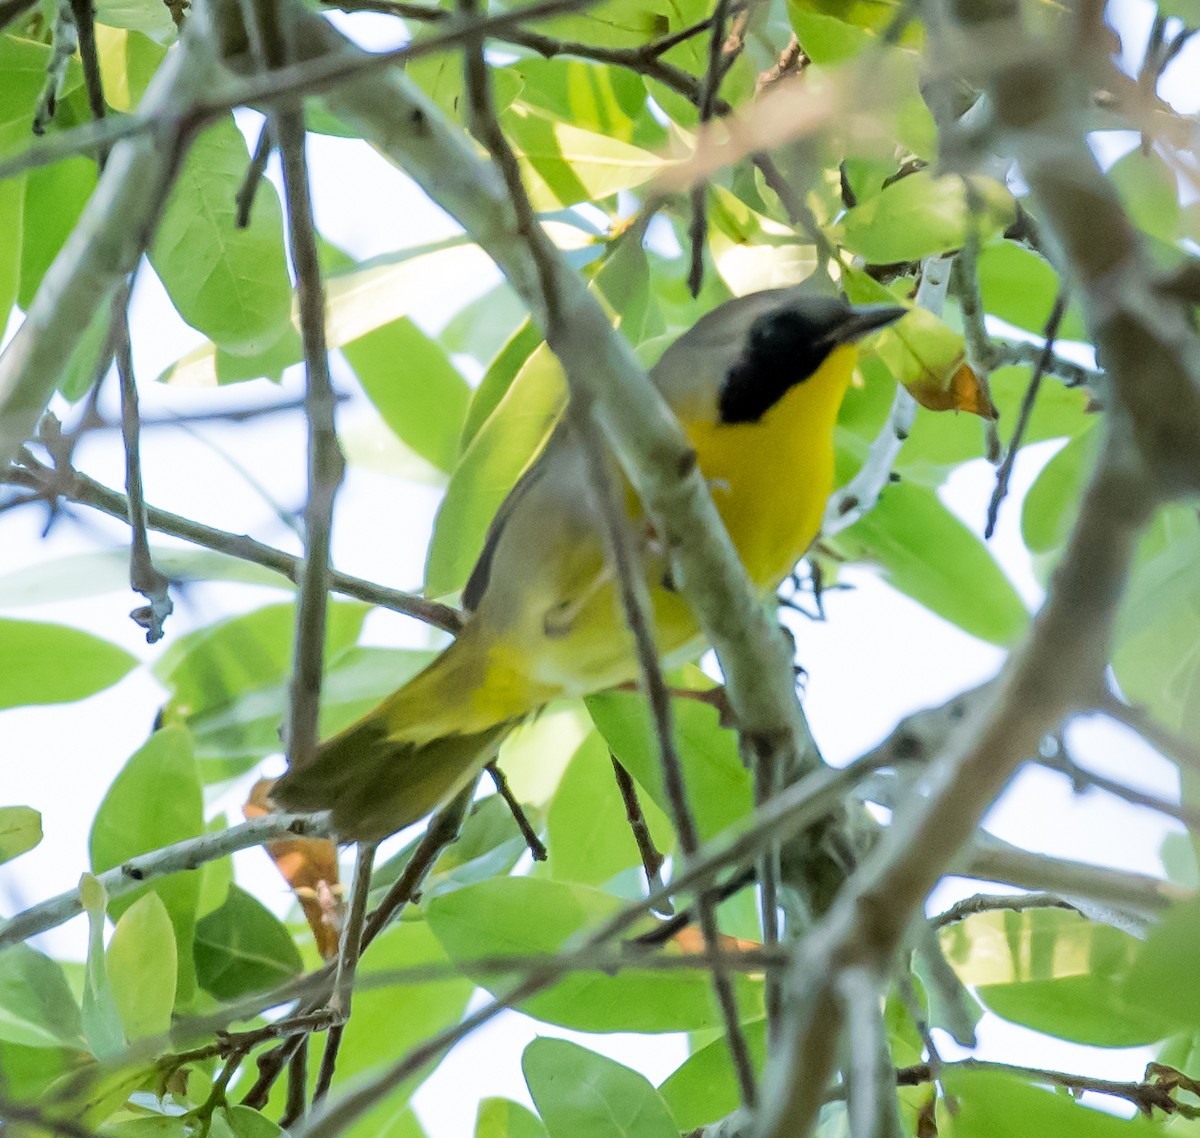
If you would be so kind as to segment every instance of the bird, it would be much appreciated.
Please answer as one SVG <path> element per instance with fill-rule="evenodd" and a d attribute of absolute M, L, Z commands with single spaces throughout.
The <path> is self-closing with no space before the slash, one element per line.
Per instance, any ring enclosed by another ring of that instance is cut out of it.
<path fill-rule="evenodd" d="M 376 841 L 415 822 L 459 792 L 493 757 L 505 736 L 553 699 L 588 695 L 633 680 L 638 669 L 593 502 L 585 452 L 563 421 L 499 507 L 462 595 L 464 618 L 456 639 L 424 669 L 363 717 L 319 745 L 310 763 L 287 771 L 270 793 L 279 808 L 299 812 L 332 811 L 333 828 L 342 840 Z M 754 585 L 767 595 L 793 570 L 817 534 L 833 484 L 835 420 L 857 363 L 857 341 L 905 316 L 904 306 L 853 304 L 792 287 L 750 293 L 716 306 L 671 344 L 648 374 L 690 440 L 722 521 Z M 652 603 L 658 650 L 669 664 L 698 655 L 705 645 L 696 619 L 671 580 L 667 557 L 628 482 L 622 496 Z"/>

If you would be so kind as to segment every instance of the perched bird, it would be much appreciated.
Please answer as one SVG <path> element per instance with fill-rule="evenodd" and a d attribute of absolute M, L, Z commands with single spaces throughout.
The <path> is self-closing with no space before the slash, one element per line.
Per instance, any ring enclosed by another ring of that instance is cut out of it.
<path fill-rule="evenodd" d="M 452 796 L 492 758 L 500 741 L 518 723 L 554 698 L 590 694 L 635 678 L 637 669 L 596 518 L 584 454 L 564 423 L 500 506 L 463 595 L 465 620 L 458 638 L 425 669 L 361 719 L 321 745 L 311 764 L 284 775 L 271 794 L 287 810 L 333 809 L 335 827 L 342 839 L 377 839 L 410 824 Z M 649 374 L 689 437 L 723 522 L 754 584 L 773 590 L 792 569 L 817 534 L 833 481 L 835 420 L 857 360 L 855 341 L 905 315 L 901 306 L 853 307 L 843 301 L 780 288 L 732 300 L 711 311 L 669 347 Z M 635 494 L 627 485 L 624 497 L 654 606 L 658 646 L 666 658 L 702 648 L 699 627 L 686 601 L 671 587 L 668 566 Z"/>

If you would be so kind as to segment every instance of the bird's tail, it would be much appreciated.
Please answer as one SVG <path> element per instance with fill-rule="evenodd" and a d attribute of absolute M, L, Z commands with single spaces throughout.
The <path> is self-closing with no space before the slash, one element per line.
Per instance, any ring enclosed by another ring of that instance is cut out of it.
<path fill-rule="evenodd" d="M 365 716 L 320 745 L 311 763 L 282 777 L 271 792 L 277 804 L 288 811 L 332 810 L 335 829 L 343 840 L 371 840 L 386 836 L 416 821 L 454 795 L 493 757 L 501 741 L 523 718 L 553 694 L 536 691 L 499 658 L 459 639 L 419 674 Z"/>

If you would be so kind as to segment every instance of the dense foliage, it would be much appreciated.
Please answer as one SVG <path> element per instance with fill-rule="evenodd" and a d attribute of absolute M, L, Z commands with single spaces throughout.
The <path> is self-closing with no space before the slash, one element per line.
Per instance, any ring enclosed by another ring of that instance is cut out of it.
<path fill-rule="evenodd" d="M 909 928 L 866 966 L 850 952 L 830 956 L 841 1015 L 807 1028 L 797 974 L 856 896 L 857 868 L 921 855 L 901 826 L 872 862 L 879 829 L 863 800 L 918 817 L 930 795 L 924 762 L 962 754 L 952 734 L 961 717 L 1020 716 L 1038 688 L 973 691 L 903 728 L 813 816 L 769 814 L 713 682 L 692 666 L 672 673 L 676 737 L 703 849 L 682 860 L 644 700 L 621 690 L 560 710 L 505 742 L 498 766 L 517 772 L 524 816 L 549 855 L 538 862 L 499 793 L 359 862 L 359 900 L 399 915 L 363 951 L 352 1000 L 325 973 L 351 892 L 320 823 L 281 833 L 260 787 L 246 811 L 302 902 L 285 921 L 236 880 L 222 834 L 243 824 L 207 807 L 217 790 L 250 789 L 289 711 L 299 558 L 222 530 L 151 510 L 145 609 L 137 617 L 165 646 L 149 657 L 69 625 L 0 618 L 0 709 L 75 702 L 146 666 L 167 693 L 156 727 L 96 805 L 79 892 L 0 926 L 0 1116 L 5 1134 L 266 1138 L 273 1133 L 420 1136 L 408 1098 L 449 1046 L 477 987 L 545 1022 L 583 1032 L 690 1033 L 690 1056 L 662 1084 L 572 1041 L 536 1039 L 521 1064 L 537 1115 L 505 1098 L 480 1103 L 479 1138 L 774 1133 L 747 1112 L 711 972 L 732 976 L 740 1040 L 768 1094 L 786 1098 L 788 1033 L 826 1030 L 841 1072 L 815 1122 L 821 1135 L 1116 1135 L 1195 1127 L 1199 1011 L 1193 973 L 1200 926 L 1193 842 L 1177 836 L 1163 848 L 1164 882 L 955 839 L 928 849 L 928 887 L 949 870 L 1018 887 Z M 1131 725 L 1182 768 L 1182 803 L 1145 801 L 1195 827 L 1200 728 L 1200 532 L 1186 442 L 1200 452 L 1194 408 L 1153 384 L 1163 366 L 1137 330 L 1196 299 L 1196 126 L 1155 95 L 1200 16 L 1185 0 L 1163 3 L 1129 76 L 1096 6 L 882 3 L 818 0 L 608 0 L 520 18 L 488 5 L 490 104 L 548 236 L 646 366 L 702 312 L 732 296 L 789 283 L 914 310 L 867 345 L 837 426 L 838 502 L 788 598 L 807 610 L 856 565 L 972 637 L 1016 652 L 1008 675 L 1072 656 L 1071 636 L 1045 643 L 990 548 L 938 496 L 953 472 L 984 457 L 1005 467 L 1026 444 L 1056 443 L 1028 494 L 994 507 L 1020 513 L 1020 534 L 1044 585 L 1069 549 L 1088 482 L 1128 420 L 1156 486 L 1148 525 L 1100 535 L 1098 548 L 1136 546 L 1127 570 L 1098 567 L 1066 627 L 1107 637 L 1099 667 L 1030 728 L 1041 743 L 1016 756 L 1090 779 L 1071 764 L 1059 731 L 1068 715 L 1095 710 Z M 298 61 L 328 51 L 300 6 L 109 0 L 88 4 L 5 2 L 0 16 L 0 311 L 28 318 L 0 364 L 2 507 L 140 512 L 73 465 L 114 353 L 120 363 L 126 273 L 155 274 L 182 318 L 208 340 L 141 384 L 235 386 L 303 364 L 313 328 L 294 289 L 302 243 L 274 181 L 246 179 L 253 157 L 232 107 L 283 107 L 272 142 L 286 149 L 288 113 L 246 40 L 247 12 L 288 25 Z M 444 202 L 467 231 L 360 263 L 319 236 L 326 344 L 354 401 L 369 401 L 423 480 L 444 487 L 425 563 L 422 598 L 454 603 L 494 511 L 558 422 L 569 393 L 562 369 L 511 284 L 492 286 L 432 335 L 407 315 L 430 280 L 480 278 L 494 249 L 459 206 L 470 186 Z M 364 94 L 291 63 L 308 131 L 364 139 L 406 165 L 368 93 L 387 73 L 450 132 L 482 131 L 463 73 L 475 8 L 348 0 L 342 7 L 392 15 L 419 50 L 385 65 L 347 56 Z M 430 652 L 360 643 L 372 603 L 452 626 L 454 612 L 369 582 L 340 579 L 325 619 L 321 735 L 348 724 L 430 660 Z M 1155 1046 L 1159 1062 L 1141 1082 L 938 1058 L 937 1039 L 969 1045 L 983 1009 L 1048 1036 L 1101 1047 Z M 85 597 L 110 605 L 113 556 L 102 550 L 64 564 L 1 567 L 0 607 Z M 725 963 L 707 958 L 692 926 L 634 904 L 660 876 L 699 866 L 700 878 L 674 895 L 678 914 L 718 898 Z M 215 580 L 274 590 L 252 611 L 195 629 L 165 607 L 171 593 Z M 0 807 L 0 860 L 16 859 L 42 840 L 37 802 Z M 90 923 L 86 964 L 54 959 L 24 941 L 76 915 Z M 765 932 L 755 881 L 781 852 L 782 941 Z M 1200 343 L 1186 322 L 1155 340 L 1195 389 Z M 1106 168 L 1077 171 L 1087 137 L 1106 155 L 1132 130 L 1140 140 Z M 1139 382 L 1183 435 L 1179 447 L 1130 393 Z M 812 768 L 798 766 L 775 788 L 795 806 Z M 349 1086 L 369 1087 L 366 1113 L 342 1109 Z M 1079 254 L 1089 244 L 1124 251 L 1100 267 Z M 1018 53 L 1030 121 L 1013 113 Z M 429 194 L 463 175 L 434 161 Z M 960 808 L 972 827 L 1000 786 Z M 1139 1108 L 1132 1120 L 1095 1110 L 1100 1101 Z M 1034 154 L 1062 171 L 1061 202 Z M 1115 1096 L 1081 1104 L 1053 1088 Z M 641 807 L 641 848 L 626 818 Z"/>

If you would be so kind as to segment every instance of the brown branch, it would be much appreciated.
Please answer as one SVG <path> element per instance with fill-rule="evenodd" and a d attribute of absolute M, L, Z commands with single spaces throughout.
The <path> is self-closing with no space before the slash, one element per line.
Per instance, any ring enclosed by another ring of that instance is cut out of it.
<path fill-rule="evenodd" d="M 1055 894 L 1042 892 L 1019 894 L 977 894 L 957 902 L 948 909 L 929 920 L 933 928 L 940 929 L 985 912 L 1002 911 L 1023 912 L 1033 909 L 1056 908 L 1074 911 L 1076 907 Z"/>
<path fill-rule="evenodd" d="M 1062 287 L 1057 294 L 1043 332 L 1044 343 L 1024 395 L 1006 454 L 997 471 L 995 487 L 988 506 L 984 538 L 990 539 L 994 533 L 1000 506 L 1008 492 L 1010 477 L 1027 428 L 1042 381 L 1049 368 L 1058 331 L 1068 303 L 1068 292 Z"/>
<path fill-rule="evenodd" d="M 252 157 L 248 165 L 243 182 L 235 197 L 236 210 L 235 225 L 239 230 L 249 227 L 254 201 L 263 178 L 274 146 L 271 131 L 271 121 L 268 117 L 263 122 Z"/>
<path fill-rule="evenodd" d="M 146 515 L 149 528 L 274 571 L 294 584 L 299 580 L 301 559 L 248 537 L 217 529 L 148 505 Z M 61 497 L 73 502 L 89 506 L 122 521 L 128 521 L 128 498 L 72 468 L 53 470 L 25 451 L 19 465 L 0 477 L 0 482 L 24 487 L 49 500 Z M 461 626 L 461 615 L 451 607 L 349 575 L 335 572 L 330 575 L 330 587 L 338 593 L 414 617 L 450 632 L 457 632 Z"/>
<path fill-rule="evenodd" d="M 616 756 L 610 752 L 615 779 L 625 809 L 626 817 L 637 847 L 649 890 L 655 890 L 663 885 L 660 872 L 665 859 L 656 846 L 640 803 L 636 785 L 632 777 Z M 669 906 L 666 915 L 671 915 Z"/>
<path fill-rule="evenodd" d="M 169 592 L 169 579 L 154 565 L 147 534 L 147 512 L 143 488 L 140 449 L 140 420 L 127 311 L 130 286 L 119 288 L 112 301 L 115 338 L 115 357 L 120 386 L 122 439 L 125 453 L 127 516 L 131 534 L 130 557 L 130 587 L 150 602 L 130 612 L 131 618 L 145 630 L 147 643 L 157 643 L 164 634 L 163 625 L 175 608 Z"/>
<path fill-rule="evenodd" d="M 548 860 L 547 849 L 531 823 L 521 804 L 515 797 L 503 772 L 494 760 L 487 764 L 485 768 L 491 779 L 497 792 L 507 806 L 535 862 L 540 862 Z"/>
<path fill-rule="evenodd" d="M 367 917 L 362 937 L 362 951 L 382 932 L 397 913 L 418 897 L 421 885 L 443 851 L 457 839 L 464 819 L 474 797 L 478 780 L 474 780 L 432 817 L 420 842 L 412 854 L 401 875 L 392 885 L 376 909 Z"/>

